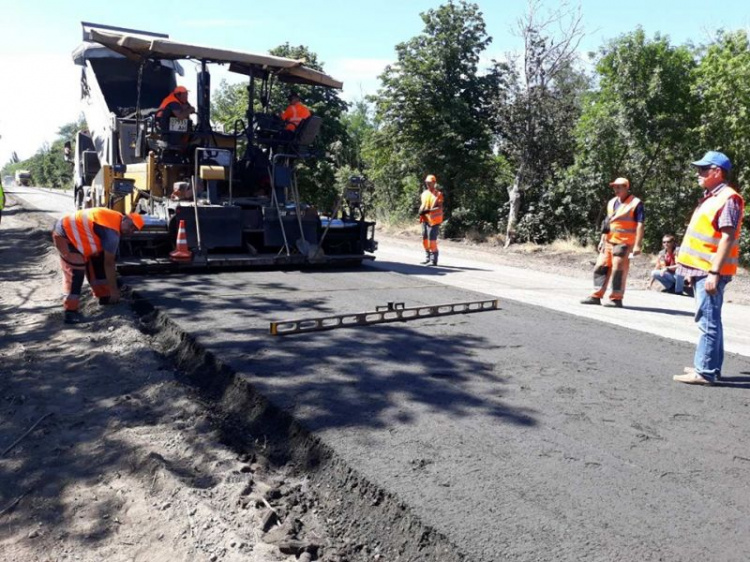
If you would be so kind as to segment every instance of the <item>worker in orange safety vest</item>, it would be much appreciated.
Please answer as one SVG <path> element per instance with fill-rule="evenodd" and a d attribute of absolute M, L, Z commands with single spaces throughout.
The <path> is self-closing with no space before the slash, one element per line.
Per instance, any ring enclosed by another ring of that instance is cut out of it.
<path fill-rule="evenodd" d="M 299 94 L 293 91 L 288 96 L 289 106 L 280 114 L 281 119 L 286 123 L 285 129 L 288 131 L 295 131 L 302 121 L 310 117 L 312 112 L 302 103 Z"/>
<path fill-rule="evenodd" d="M 694 319 L 698 326 L 700 334 L 693 359 L 693 366 L 685 368 L 683 373 L 672 376 L 674 381 L 690 384 L 708 385 L 721 380 L 724 356 L 724 344 L 722 314 L 725 287 L 738 272 L 741 233 L 745 207 L 742 195 L 728 183 L 732 165 L 728 156 L 719 151 L 708 151 L 700 160 L 692 162 L 697 172 L 697 182 L 703 193 L 687 227 L 677 258 L 677 273 L 690 280 L 694 292 L 696 313 Z"/>
<path fill-rule="evenodd" d="M 78 309 L 84 277 L 87 279 L 95 296 L 99 298 L 100 304 L 113 304 L 119 301 L 120 297 L 115 268 L 115 259 L 122 233 L 128 235 L 144 227 L 144 217 L 136 212 L 126 215 L 107 208 L 89 208 L 66 215 L 55 223 L 52 232 L 53 243 L 59 254 L 63 278 L 65 323 L 73 324 L 81 322 L 82 318 Z"/>
<path fill-rule="evenodd" d="M 188 90 L 183 86 L 177 86 L 172 92 L 163 99 L 155 115 L 159 130 L 167 139 L 170 144 L 177 145 L 183 141 L 188 128 L 187 120 L 191 114 L 195 113 L 195 109 L 188 101 Z"/>
<path fill-rule="evenodd" d="M 437 240 L 439 233 L 439 227 L 443 220 L 443 213 L 444 197 L 442 192 L 437 187 L 436 177 L 430 173 L 424 180 L 425 188 L 421 196 L 421 201 L 419 211 L 419 220 L 422 224 L 422 233 L 423 245 L 425 252 L 425 258 L 422 264 L 427 265 L 438 266 L 439 253 Z"/>
<path fill-rule="evenodd" d="M 595 290 L 590 296 L 582 300 L 581 304 L 592 304 L 599 305 L 606 291 L 610 278 L 613 280 L 609 303 L 604 305 L 621 308 L 624 295 L 631 256 L 640 255 L 644 233 L 644 207 L 642 201 L 630 193 L 630 183 L 628 179 L 621 177 L 608 184 L 613 188 L 615 195 L 607 204 L 607 215 L 602 226 L 602 232 L 598 248 L 599 254 L 593 273 Z"/>

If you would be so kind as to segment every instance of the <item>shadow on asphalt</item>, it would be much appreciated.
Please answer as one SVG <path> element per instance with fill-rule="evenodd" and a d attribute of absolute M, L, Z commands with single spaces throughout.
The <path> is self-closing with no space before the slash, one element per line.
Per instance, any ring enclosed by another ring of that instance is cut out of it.
<path fill-rule="evenodd" d="M 662 308 L 647 307 L 631 306 L 625 306 L 624 308 L 629 310 L 646 312 L 650 312 L 669 315 L 674 316 L 687 316 L 691 317 L 695 315 L 693 312 L 670 309 Z"/>
<path fill-rule="evenodd" d="M 153 283 L 132 282 L 139 294 L 161 310 L 233 371 L 249 375 L 253 385 L 275 404 L 288 411 L 302 410 L 304 425 L 316 431 L 339 427 L 387 428 L 395 421 L 408 424 L 423 410 L 440 411 L 448 418 L 485 415 L 503 423 L 529 427 L 537 424 L 533 411 L 512 406 L 504 398 L 507 377 L 499 373 L 494 363 L 481 360 L 481 351 L 495 346 L 484 334 L 484 319 L 495 312 L 440 317 L 418 322 L 402 322 L 276 337 L 269 335 L 269 322 L 310 318 L 376 309 L 371 299 L 380 297 L 377 291 L 370 295 L 357 293 L 357 277 L 339 271 L 327 291 L 315 281 L 282 272 L 233 276 L 175 276 L 168 280 L 168 291 Z M 494 390 L 490 396 L 476 392 L 476 385 L 486 385 Z M 371 270 L 368 275 L 389 276 L 390 272 Z M 414 293 L 424 296 L 424 288 L 415 284 Z M 373 287 L 381 286 L 375 279 Z"/>
<path fill-rule="evenodd" d="M 729 388 L 750 389 L 750 373 L 746 372 L 741 372 L 741 374 L 749 376 L 722 376 L 720 382 L 717 382 L 712 386 Z"/>
<path fill-rule="evenodd" d="M 467 267 L 447 266 L 442 265 L 436 266 L 418 265 L 413 265 L 396 262 L 384 261 L 378 260 L 377 263 L 383 265 L 390 271 L 398 273 L 407 274 L 436 275 L 443 275 L 455 271 L 475 271 L 488 272 L 492 269 Z"/>

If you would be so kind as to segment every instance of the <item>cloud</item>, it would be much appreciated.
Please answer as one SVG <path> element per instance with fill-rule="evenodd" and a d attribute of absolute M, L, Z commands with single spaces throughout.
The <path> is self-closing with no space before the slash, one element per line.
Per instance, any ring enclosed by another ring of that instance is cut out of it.
<path fill-rule="evenodd" d="M 15 150 L 21 159 L 29 158 L 46 142 L 51 143 L 56 139 L 58 129 L 63 125 L 77 120 L 80 113 L 79 101 L 80 91 L 80 68 L 74 65 L 70 54 L 35 54 L 17 55 L 0 55 L 0 66 L 3 70 L 3 84 L 0 90 L 0 166 L 5 165 Z"/>

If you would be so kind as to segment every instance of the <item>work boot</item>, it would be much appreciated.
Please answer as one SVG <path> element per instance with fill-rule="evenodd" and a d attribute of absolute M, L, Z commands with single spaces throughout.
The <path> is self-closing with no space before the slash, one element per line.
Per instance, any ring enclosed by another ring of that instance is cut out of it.
<path fill-rule="evenodd" d="M 432 254 L 432 259 L 430 265 L 433 266 L 437 266 L 438 264 L 438 253 L 436 252 Z"/>
<path fill-rule="evenodd" d="M 599 305 L 601 304 L 601 300 L 602 299 L 590 296 L 580 301 L 581 304 L 592 305 Z"/>
<path fill-rule="evenodd" d="M 431 256 L 430 252 L 426 252 L 425 257 L 425 259 L 421 262 L 419 262 L 423 265 L 426 265 L 430 263 L 431 261 Z"/>
<path fill-rule="evenodd" d="M 78 324 L 83 321 L 83 317 L 79 311 L 66 310 L 64 313 L 64 324 Z"/>
<path fill-rule="evenodd" d="M 622 308 L 623 308 L 623 305 L 622 300 L 611 300 L 603 306 L 607 307 Z"/>

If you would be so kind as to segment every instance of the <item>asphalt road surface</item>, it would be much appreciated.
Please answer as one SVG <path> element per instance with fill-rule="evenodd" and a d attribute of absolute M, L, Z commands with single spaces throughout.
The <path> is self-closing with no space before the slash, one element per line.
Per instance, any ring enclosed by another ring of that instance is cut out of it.
<path fill-rule="evenodd" d="M 129 279 L 129 283 L 221 359 L 305 425 L 371 481 L 398 495 L 426 522 L 447 535 L 472 560 L 675 560 L 746 560 L 750 547 L 750 365 L 745 338 L 746 307 L 729 305 L 731 348 L 725 363 L 726 383 L 709 388 L 676 384 L 670 378 L 691 363 L 697 331 L 692 326 L 690 300 L 637 291 L 628 294 L 630 309 L 612 310 L 574 304 L 589 289 L 579 280 L 548 278 L 529 270 L 502 268 L 456 252 L 441 251 L 444 266 L 433 270 L 408 263 L 421 255 L 396 245 L 385 245 L 376 263 L 351 270 L 263 271 Z M 269 321 L 372 310 L 389 301 L 411 306 L 484 299 L 491 295 L 502 299 L 499 311 L 282 337 L 269 336 Z M 545 288 L 544 281 L 560 285 Z"/>

